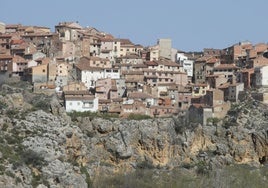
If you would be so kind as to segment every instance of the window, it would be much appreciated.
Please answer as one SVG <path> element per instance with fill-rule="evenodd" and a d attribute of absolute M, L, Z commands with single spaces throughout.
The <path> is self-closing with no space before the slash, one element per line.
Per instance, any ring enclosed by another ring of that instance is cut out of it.
<path fill-rule="evenodd" d="M 93 108 L 94 106 L 94 105 L 93 101 L 86 101 L 84 102 L 83 103 L 83 108 Z"/>

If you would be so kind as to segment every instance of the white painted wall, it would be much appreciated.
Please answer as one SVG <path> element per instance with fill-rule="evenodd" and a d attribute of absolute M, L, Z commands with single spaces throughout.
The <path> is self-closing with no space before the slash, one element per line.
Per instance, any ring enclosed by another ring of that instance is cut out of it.
<path fill-rule="evenodd" d="M 97 112 L 98 110 L 98 98 L 96 98 L 92 100 L 66 100 L 65 103 L 66 112 L 73 112 L 71 111 L 83 112 L 88 111 L 93 112 Z"/>

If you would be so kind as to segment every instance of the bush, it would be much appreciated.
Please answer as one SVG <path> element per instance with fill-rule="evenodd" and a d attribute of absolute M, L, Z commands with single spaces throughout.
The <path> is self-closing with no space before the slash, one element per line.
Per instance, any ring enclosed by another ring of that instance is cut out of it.
<path fill-rule="evenodd" d="M 211 124 L 215 125 L 220 122 L 220 119 L 215 117 L 216 118 L 209 118 L 207 119 L 207 123 L 213 123 Z"/>
<path fill-rule="evenodd" d="M 31 165 L 38 168 L 39 167 L 40 167 L 46 164 L 46 161 L 44 159 L 41 155 L 37 153 L 32 150 L 25 150 L 27 151 L 23 151 L 22 155 L 22 159 L 25 164 L 27 165 Z"/>
<path fill-rule="evenodd" d="M 16 109 L 9 109 L 9 111 L 8 109 L 6 113 L 7 115 L 10 119 L 17 118 L 18 116 L 19 111 Z"/>
<path fill-rule="evenodd" d="M 0 102 L 0 110 L 6 109 L 8 106 L 5 102 L 1 101 Z"/>

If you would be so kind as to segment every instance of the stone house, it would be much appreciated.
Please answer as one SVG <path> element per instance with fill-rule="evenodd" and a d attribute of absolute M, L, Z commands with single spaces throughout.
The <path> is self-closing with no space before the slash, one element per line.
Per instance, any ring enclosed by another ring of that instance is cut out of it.
<path fill-rule="evenodd" d="M 211 74 L 213 75 L 207 75 L 206 77 L 207 81 L 207 85 L 208 84 L 210 88 L 217 88 L 221 86 L 223 84 L 227 82 L 228 82 L 228 78 L 226 78 L 224 74 L 215 74 L 217 75 Z"/>
<path fill-rule="evenodd" d="M 175 100 L 178 104 L 178 108 L 181 110 L 185 111 L 186 110 L 190 107 L 191 103 L 192 93 L 190 88 L 186 87 L 181 87 L 183 88 L 179 88 L 178 93 L 178 99 L 175 99 Z M 174 95 L 176 98 L 176 93 Z"/>
<path fill-rule="evenodd" d="M 113 80 L 110 78 L 102 78 L 104 79 L 99 79 L 96 81 L 95 92 L 95 96 L 101 100 L 104 99 L 108 99 L 112 98 L 110 96 L 110 92 L 112 87 L 115 86 L 114 80 Z"/>
<path fill-rule="evenodd" d="M 34 66 L 24 69 L 24 78 L 31 83 L 43 83 L 48 81 L 48 72 L 47 74 L 48 68 L 48 64 L 39 64 L 41 65 Z"/>
<path fill-rule="evenodd" d="M 251 88 L 251 87 L 253 83 L 252 84 L 252 80 L 254 73 L 254 68 L 249 68 L 251 69 L 243 69 L 237 72 L 237 73 L 238 82 L 242 82 L 244 83 L 244 87 L 247 88 Z"/>
<path fill-rule="evenodd" d="M 71 82 L 73 83 L 69 83 L 69 84 L 62 87 L 62 91 L 64 92 L 67 91 L 86 91 L 87 89 L 87 88 L 84 83 L 80 82 Z"/>
<path fill-rule="evenodd" d="M 223 91 L 222 91 L 218 89 L 209 89 L 211 90 L 207 90 L 206 95 L 204 95 L 204 102 L 205 106 L 215 106 L 220 105 L 224 103 L 224 96 Z"/>
<path fill-rule="evenodd" d="M 8 73 L 12 72 L 12 68 L 13 58 L 11 55 L 0 54 L 0 68 L 1 72 L 10 72 Z"/>
<path fill-rule="evenodd" d="M 128 100 L 137 100 L 142 101 L 144 105 L 149 106 L 156 105 L 157 103 L 157 98 L 149 94 L 140 92 L 135 92 L 131 93 L 128 93 L 128 97 L 127 95 Z"/>
<path fill-rule="evenodd" d="M 122 76 L 121 78 L 125 79 L 126 87 L 128 91 L 137 91 L 142 90 L 142 86 L 144 82 L 144 73 L 141 71 L 124 71 L 122 72 Z"/>
<path fill-rule="evenodd" d="M 124 117 L 129 115 L 132 114 L 137 114 L 146 115 L 150 115 L 149 109 L 146 104 L 142 101 L 137 99 L 138 100 L 132 99 L 130 100 L 124 101 L 122 105 L 121 117 L 122 116 Z"/>
<path fill-rule="evenodd" d="M 42 52 L 46 54 L 47 56 L 51 55 L 49 53 L 49 49 L 54 45 L 53 41 L 59 36 L 55 33 L 49 33 L 44 32 L 40 33 L 34 33 L 21 35 L 22 40 L 23 40 L 28 43 L 31 44 L 35 45 L 37 50 Z"/>
<path fill-rule="evenodd" d="M 23 76 L 24 70 L 24 69 L 28 67 L 28 64 L 27 59 L 26 61 L 23 57 L 16 55 L 13 58 L 12 69 L 12 73 L 11 71 L 12 76 Z"/>
<path fill-rule="evenodd" d="M 0 37 L 0 55 L 5 54 L 10 54 L 10 49 L 11 45 L 10 42 L 11 44 L 12 35 L 10 34 L 1 34 Z"/>
<path fill-rule="evenodd" d="M 112 64 L 114 64 L 116 63 L 116 59 L 121 56 L 120 55 L 119 53 L 120 51 L 120 40 L 116 39 L 115 39 L 112 37 L 109 38 L 107 37 L 100 39 L 101 43 L 100 48 L 100 52 L 99 57 L 108 59 L 110 60 Z"/>
<path fill-rule="evenodd" d="M 79 61 L 79 63 L 82 63 L 87 64 L 91 67 L 106 68 L 112 68 L 112 65 L 109 59 L 106 59 L 98 57 L 81 57 Z"/>
<path fill-rule="evenodd" d="M 144 48 L 140 45 L 136 45 L 132 43 L 129 39 L 118 39 L 120 43 L 119 42 L 120 46 L 120 49 L 118 58 L 119 57 L 123 57 L 130 54 L 136 54 L 140 55 L 140 54 L 143 49 Z"/>
<path fill-rule="evenodd" d="M 153 117 L 169 117 L 173 115 L 178 114 L 178 108 L 176 108 L 172 106 L 151 106 L 150 109 L 150 116 Z"/>
<path fill-rule="evenodd" d="M 200 123 L 204 125 L 207 123 L 207 119 L 210 118 L 217 118 L 221 119 L 225 117 L 231 106 L 230 102 L 224 102 L 224 95 L 223 91 L 216 89 L 212 89 L 207 91 L 206 95 L 201 98 L 201 100 L 197 103 L 192 103 L 192 104 L 189 108 L 189 120 L 193 122 Z"/>
<path fill-rule="evenodd" d="M 267 65 L 268 65 L 268 52 L 264 52 L 266 53 L 261 54 L 254 58 L 249 60 L 248 62 L 247 60 L 247 68 L 253 68 L 262 66 Z"/>
<path fill-rule="evenodd" d="M 239 69 L 240 68 L 233 64 L 221 64 L 215 67 L 213 72 L 215 72 L 212 74 L 216 75 L 221 74 L 225 75 L 225 76 L 228 80 L 228 81 L 232 83 L 232 81 L 237 79 L 236 76 L 238 74 L 236 74 Z"/>
<path fill-rule="evenodd" d="M 138 64 L 143 64 L 143 60 L 142 57 L 136 54 L 128 54 L 128 55 L 117 58 L 117 61 L 121 63 L 119 64 L 129 64 L 133 65 Z"/>
<path fill-rule="evenodd" d="M 56 62 L 56 73 L 55 84 L 57 87 L 61 87 L 68 84 L 70 73 L 72 69 L 72 65 L 68 64 L 70 63 L 62 62 Z"/>
<path fill-rule="evenodd" d="M 196 58 L 194 65 L 194 78 L 193 82 L 197 84 L 204 84 L 206 81 L 206 69 L 205 71 L 206 65 L 206 61 L 208 57 L 201 57 L 197 59 Z"/>
<path fill-rule="evenodd" d="M 78 39 L 78 31 L 83 29 L 82 26 L 78 25 L 80 24 L 76 22 L 60 22 L 59 24 L 55 26 L 55 30 L 58 35 L 59 35 L 59 39 L 63 41 L 74 41 Z"/>
<path fill-rule="evenodd" d="M 233 83 L 235 84 L 230 84 L 228 90 L 228 95 L 229 93 L 228 97 L 229 101 L 236 102 L 238 101 L 239 95 L 240 92 L 244 91 L 244 83 Z"/>

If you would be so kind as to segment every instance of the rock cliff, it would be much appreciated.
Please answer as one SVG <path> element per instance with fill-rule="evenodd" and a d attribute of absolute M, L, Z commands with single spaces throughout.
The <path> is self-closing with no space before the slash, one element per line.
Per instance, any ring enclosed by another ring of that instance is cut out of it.
<path fill-rule="evenodd" d="M 0 96 L 1 115 L 0 120 L 0 150 L 0 187 L 87 187 L 94 184 L 94 181 L 104 175 L 132 172 L 138 169 L 146 169 L 171 170 L 182 168 L 203 172 L 235 164 L 247 164 L 251 166 L 259 167 L 266 164 L 268 155 L 267 106 L 251 100 L 234 105 L 226 118 L 221 121 L 211 119 L 208 124 L 203 126 L 189 123 L 188 118 L 181 117 L 161 118 L 142 120 L 132 120 L 112 118 L 108 119 L 101 118 L 77 117 L 73 122 L 53 95 L 50 99 L 48 108 L 40 109 L 40 104 L 33 104 L 35 97 L 29 93 L 4 86 L 5 95 Z M 46 107 L 46 103 L 42 103 L 42 108 Z M 41 101 L 46 101 L 46 97 Z"/>

